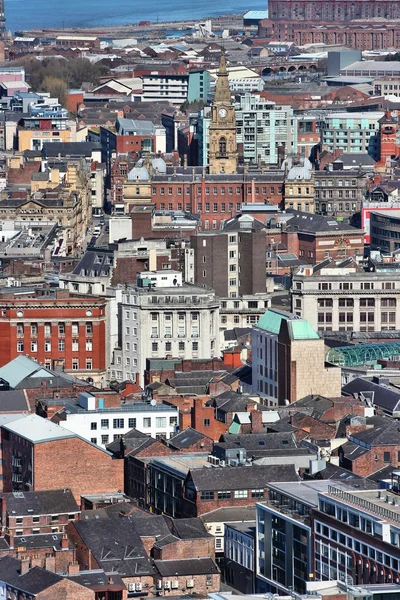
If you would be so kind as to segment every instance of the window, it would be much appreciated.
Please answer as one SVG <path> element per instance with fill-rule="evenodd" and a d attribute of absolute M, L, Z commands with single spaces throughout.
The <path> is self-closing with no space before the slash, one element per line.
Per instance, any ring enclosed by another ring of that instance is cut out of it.
<path fill-rule="evenodd" d="M 383 455 L 383 459 L 385 463 L 390 463 L 391 459 L 391 453 L 389 452 L 384 452 Z"/>
<path fill-rule="evenodd" d="M 151 419 L 150 417 L 147 417 L 143 418 L 143 427 L 146 428 L 150 428 L 151 426 Z"/>
<path fill-rule="evenodd" d="M 97 430 L 97 422 L 91 422 L 91 428 L 92 432 L 93 430 Z"/>
<path fill-rule="evenodd" d="M 37 352 L 38 346 L 38 344 L 36 340 L 32 340 L 31 343 L 31 352 Z"/>
<path fill-rule="evenodd" d="M 153 342 L 152 345 L 152 352 L 157 352 L 158 350 L 158 344 L 157 342 Z"/>
<path fill-rule="evenodd" d="M 72 339 L 72 351 L 74 352 L 78 352 L 79 350 L 79 340 L 77 339 Z"/>
<path fill-rule="evenodd" d="M 218 494 L 218 499 L 230 499 L 231 497 L 231 492 L 229 491 L 219 491 Z"/>
<path fill-rule="evenodd" d="M 92 335 L 93 333 L 93 326 L 91 322 L 87 322 L 86 325 L 86 334 L 88 335 Z"/>
<path fill-rule="evenodd" d="M 206 418 L 207 419 L 204 419 L 203 423 L 205 427 L 209 427 L 210 425 L 210 419 Z"/>
<path fill-rule="evenodd" d="M 200 499 L 203 500 L 213 500 L 214 498 L 214 492 L 212 491 L 201 491 L 200 494 Z"/>
<path fill-rule="evenodd" d="M 198 350 L 198 342 L 192 342 L 192 350 L 193 352 L 197 352 Z"/>
<path fill-rule="evenodd" d="M 226 156 L 227 148 L 226 138 L 225 137 L 221 137 L 219 141 L 219 154 L 222 156 Z"/>
<path fill-rule="evenodd" d="M 129 418 L 128 421 L 128 427 L 132 429 L 132 428 L 136 428 L 136 418 Z"/>
<path fill-rule="evenodd" d="M 108 443 L 109 441 L 109 435 L 102 435 L 101 438 L 101 443 L 104 445 Z"/>
<path fill-rule="evenodd" d="M 248 491 L 246 490 L 235 490 L 234 495 L 234 497 L 238 499 L 241 498 L 247 498 L 248 496 Z"/>
<path fill-rule="evenodd" d="M 117 418 L 113 419 L 113 428 L 116 429 L 120 428 L 124 428 L 124 419 L 122 418 Z"/>
<path fill-rule="evenodd" d="M 251 497 L 254 498 L 263 498 L 264 496 L 264 489 L 254 489 L 252 490 L 251 491 Z"/>
<path fill-rule="evenodd" d="M 97 444 L 97 438 L 91 438 L 91 443 L 98 445 Z"/>
<path fill-rule="evenodd" d="M 65 323 L 59 323 L 58 326 L 58 335 L 65 335 Z"/>
<path fill-rule="evenodd" d="M 166 426 L 166 417 L 156 417 L 156 428 L 165 428 Z"/>
<path fill-rule="evenodd" d="M 169 424 L 172 426 L 177 424 L 177 417 L 170 417 L 169 420 Z"/>
<path fill-rule="evenodd" d="M 65 351 L 65 340 L 63 339 L 59 340 L 58 341 L 58 348 L 59 352 L 61 352 Z"/>
<path fill-rule="evenodd" d="M 78 336 L 79 334 L 79 323 L 75 322 L 73 322 L 72 325 L 72 336 Z"/>
<path fill-rule="evenodd" d="M 86 351 L 91 351 L 93 350 L 92 343 L 92 339 L 87 339 L 86 342 Z"/>
<path fill-rule="evenodd" d="M 108 429 L 109 427 L 109 419 L 101 419 L 101 429 Z"/>
<path fill-rule="evenodd" d="M 47 337 L 51 337 L 51 323 L 45 323 L 44 326 L 44 336 Z"/>
<path fill-rule="evenodd" d="M 38 327 L 37 323 L 32 323 L 31 326 L 31 337 L 36 337 L 38 334 Z"/>
<path fill-rule="evenodd" d="M 17 352 L 23 352 L 24 350 L 24 342 L 22 341 L 17 341 Z"/>
<path fill-rule="evenodd" d="M 92 370 L 93 366 L 92 359 L 90 358 L 86 358 L 86 370 Z"/>
<path fill-rule="evenodd" d="M 179 342 L 178 347 L 179 351 L 184 351 L 185 349 L 185 343 L 183 342 Z"/>
<path fill-rule="evenodd" d="M 51 352 L 51 341 L 49 340 L 45 340 L 44 344 L 44 348 L 45 352 Z"/>

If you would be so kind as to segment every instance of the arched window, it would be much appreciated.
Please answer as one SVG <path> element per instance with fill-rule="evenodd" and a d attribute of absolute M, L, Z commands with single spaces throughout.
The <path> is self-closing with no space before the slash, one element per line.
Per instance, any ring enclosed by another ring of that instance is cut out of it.
<path fill-rule="evenodd" d="M 225 156 L 227 152 L 227 144 L 226 139 L 225 137 L 221 137 L 219 141 L 219 152 L 221 156 Z"/>

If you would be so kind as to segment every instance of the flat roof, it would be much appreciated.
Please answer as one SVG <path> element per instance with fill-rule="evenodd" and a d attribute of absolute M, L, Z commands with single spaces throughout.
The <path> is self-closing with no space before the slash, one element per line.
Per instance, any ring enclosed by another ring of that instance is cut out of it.
<path fill-rule="evenodd" d="M 288 482 L 278 483 L 267 483 L 266 486 L 275 491 L 291 497 L 310 506 L 318 506 L 318 494 L 328 492 L 329 488 L 333 487 L 346 492 L 353 490 L 349 486 L 336 480 L 335 481 L 329 480 L 311 480 L 309 481 Z M 269 506 L 269 502 L 261 502 L 257 504 Z M 373 493 L 376 497 L 376 492 L 372 492 Z"/>
<path fill-rule="evenodd" d="M 35 444 L 60 439 L 64 439 L 77 437 L 75 434 L 54 423 L 35 414 L 31 414 L 5 423 L 0 421 L 1 426 L 9 431 L 26 439 Z"/>

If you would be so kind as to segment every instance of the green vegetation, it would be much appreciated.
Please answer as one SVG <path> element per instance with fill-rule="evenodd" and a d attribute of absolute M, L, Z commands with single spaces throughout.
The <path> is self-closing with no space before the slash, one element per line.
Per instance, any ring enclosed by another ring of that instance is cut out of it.
<path fill-rule="evenodd" d="M 74 58 L 69 60 L 52 57 L 41 60 L 31 57 L 25 57 L 13 63 L 16 66 L 24 66 L 26 74 L 26 79 L 34 92 L 45 91 L 52 95 L 57 96 L 62 104 L 65 102 L 68 90 L 81 88 L 83 82 L 89 82 L 94 85 L 98 83 L 101 76 L 106 75 L 108 71 L 107 67 L 91 63 L 89 60 L 82 58 Z"/>

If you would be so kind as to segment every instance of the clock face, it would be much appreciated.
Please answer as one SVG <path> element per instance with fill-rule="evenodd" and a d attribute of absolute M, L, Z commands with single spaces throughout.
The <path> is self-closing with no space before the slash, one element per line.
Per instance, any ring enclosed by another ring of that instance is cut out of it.
<path fill-rule="evenodd" d="M 221 118 L 225 118 L 227 115 L 227 110 L 224 108 L 220 108 L 218 112 L 218 113 Z"/>

